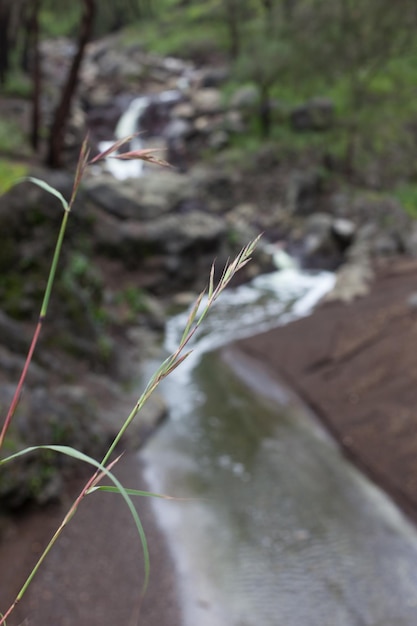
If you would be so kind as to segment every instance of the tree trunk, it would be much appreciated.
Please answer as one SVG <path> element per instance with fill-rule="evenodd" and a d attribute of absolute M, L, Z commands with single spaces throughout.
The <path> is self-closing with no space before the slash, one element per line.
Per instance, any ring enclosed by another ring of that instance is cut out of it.
<path fill-rule="evenodd" d="M 261 135 L 263 139 L 269 138 L 271 130 L 271 107 L 270 100 L 269 87 L 265 85 L 261 85 L 261 89 L 259 109 L 259 115 L 260 129 Z"/>
<path fill-rule="evenodd" d="M 71 109 L 72 100 L 77 86 L 80 67 L 84 56 L 85 48 L 92 35 L 96 5 L 94 0 L 83 0 L 84 8 L 83 15 L 81 19 L 80 31 L 77 50 L 74 56 L 67 80 L 61 93 L 61 98 L 54 115 L 53 122 L 50 131 L 48 143 L 48 152 L 46 162 L 49 167 L 58 168 L 61 166 L 65 135 L 65 131 Z"/>
<path fill-rule="evenodd" d="M 230 55 L 233 60 L 237 58 L 239 54 L 240 50 L 240 43 L 239 20 L 239 6 L 238 1 L 234 0 L 226 0 L 226 18 L 227 26 L 229 33 L 229 39 Z"/>
<path fill-rule="evenodd" d="M 0 84 L 4 84 L 6 80 L 7 72 L 9 68 L 9 39 L 10 17 L 10 4 L 5 0 L 0 0 Z"/>
<path fill-rule="evenodd" d="M 32 14 L 30 18 L 29 28 L 29 32 L 28 36 L 30 43 L 32 62 L 31 73 L 32 71 L 32 109 L 31 132 L 30 139 L 33 149 L 37 151 L 39 144 L 40 112 L 41 73 L 40 62 L 39 39 L 39 14 L 40 0 L 32 0 Z"/>

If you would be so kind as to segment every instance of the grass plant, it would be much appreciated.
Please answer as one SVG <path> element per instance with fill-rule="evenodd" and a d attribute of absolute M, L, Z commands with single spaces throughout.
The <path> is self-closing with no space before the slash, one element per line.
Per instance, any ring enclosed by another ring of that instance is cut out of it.
<path fill-rule="evenodd" d="M 8 618 L 27 590 L 43 562 L 84 499 L 97 491 L 121 494 L 136 524 L 144 555 L 145 578 L 142 594 L 145 592 L 149 577 L 149 557 L 147 543 L 141 522 L 132 500 L 133 496 L 169 497 L 138 490 L 126 489 L 111 471 L 121 457 L 116 454 L 116 449 L 123 436 L 159 383 L 165 378 L 189 356 L 188 344 L 203 322 L 211 307 L 236 273 L 248 263 L 259 237 L 242 249 L 235 259 L 227 264 L 217 284 L 214 284 L 214 263 L 211 269 L 207 289 L 199 295 L 190 313 L 180 342 L 176 350 L 160 366 L 153 375 L 100 462 L 70 446 L 47 444 L 23 449 L 0 459 L 0 467 L 12 462 L 19 457 L 47 450 L 53 453 L 66 455 L 92 466 L 93 472 L 68 511 L 18 592 L 13 602 L 0 616 L 0 626 L 5 625 Z M 163 166 L 169 165 L 155 156 L 152 150 L 142 150 L 117 154 L 118 149 L 133 138 L 129 137 L 116 143 L 110 148 L 91 159 L 87 141 L 83 142 L 75 175 L 71 197 L 67 201 L 61 193 L 40 179 L 29 177 L 21 179 L 39 186 L 58 199 L 63 209 L 63 216 L 53 256 L 38 320 L 19 381 L 0 433 L 0 451 L 7 449 L 6 436 L 21 395 L 31 361 L 48 312 L 48 307 L 55 279 L 66 230 L 76 196 L 87 167 L 108 157 L 127 159 L 140 159 Z M 113 485 L 101 484 L 106 477 Z"/>

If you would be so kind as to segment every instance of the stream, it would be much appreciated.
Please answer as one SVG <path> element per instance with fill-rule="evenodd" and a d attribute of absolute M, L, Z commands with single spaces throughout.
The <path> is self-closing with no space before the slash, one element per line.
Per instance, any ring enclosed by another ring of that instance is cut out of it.
<path fill-rule="evenodd" d="M 165 381 L 163 391 L 170 409 L 170 418 L 140 455 L 146 464 L 145 473 L 150 489 L 190 500 L 151 502 L 170 545 L 176 568 L 186 626 L 409 626 L 415 625 L 417 604 L 417 533 L 387 497 L 344 459 L 337 447 L 306 408 L 257 364 L 242 360 L 233 349 L 218 349 L 234 340 L 306 315 L 333 283 L 333 275 L 325 273 L 307 274 L 290 269 L 256 279 L 252 284 L 226 292 L 212 311 L 196 344 L 192 356 Z M 170 319 L 166 339 L 167 353 L 175 349 L 185 323 L 186 313 Z"/>
<path fill-rule="evenodd" d="M 154 511 L 172 553 L 185 626 L 415 626 L 417 605 L 417 533 L 387 497 L 349 464 L 309 410 L 257 363 L 245 360 L 236 350 L 224 347 L 241 338 L 251 336 L 308 314 L 320 298 L 334 285 L 332 273 L 306 273 L 290 267 L 282 271 L 255 279 L 252 283 L 224 293 L 207 319 L 194 347 L 194 353 L 161 385 L 171 417 L 140 454 L 149 490 L 182 498 L 174 501 L 151 500 Z M 140 131 L 147 105 L 169 106 L 181 98 L 179 90 L 161 93 L 152 100 L 145 96 L 132 101 L 116 128 L 116 139 Z M 165 346 L 167 354 L 176 350 L 186 323 L 187 312 L 171 318 L 167 327 Z M 142 174 L 141 162 L 120 162 L 108 159 L 108 168 L 119 179 Z M 140 149 L 143 140 L 136 136 L 130 149 Z M 159 364 L 149 363 L 144 383 Z"/>

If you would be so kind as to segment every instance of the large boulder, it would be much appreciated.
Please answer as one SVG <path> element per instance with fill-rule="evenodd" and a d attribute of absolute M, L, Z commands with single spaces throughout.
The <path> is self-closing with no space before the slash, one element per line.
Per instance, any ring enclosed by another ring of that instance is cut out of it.
<path fill-rule="evenodd" d="M 99 426 L 96 409 L 85 388 L 72 385 L 60 385 L 52 388 L 38 387 L 26 391 L 17 409 L 7 437 L 7 453 L 17 452 L 29 446 L 50 445 L 66 445 L 92 456 L 103 455 L 109 442 L 107 437 Z M 0 477 L 0 499 L 3 505 L 10 508 L 17 508 L 31 500 L 43 503 L 60 495 L 62 475 L 73 468 L 75 463 L 74 459 L 46 450 L 39 450 L 16 459 L 3 467 Z M 14 386 L 3 384 L 0 388 L 0 406 L 2 413 L 6 412 L 14 391 Z"/>
<path fill-rule="evenodd" d="M 287 191 L 287 205 L 290 211 L 297 216 L 305 217 L 314 213 L 320 210 L 321 195 L 323 184 L 322 177 L 319 171 L 313 170 L 302 171 L 298 170 L 292 173 L 289 180 Z"/>
<path fill-rule="evenodd" d="M 204 88 L 196 91 L 192 96 L 192 102 L 198 115 L 205 114 L 215 114 L 221 112 L 223 109 L 223 100 L 222 93 L 218 90 L 214 88 Z"/>
<path fill-rule="evenodd" d="M 187 178 L 177 172 L 160 170 L 156 172 L 149 172 L 143 177 L 126 179 L 122 182 L 107 176 L 102 176 L 90 179 L 84 187 L 88 198 L 93 204 L 118 218 L 145 221 L 155 219 L 175 209 L 190 197 L 190 190 Z"/>
<path fill-rule="evenodd" d="M 142 272 L 142 284 L 150 289 L 170 293 L 178 289 L 200 286 L 202 280 L 206 281 L 213 257 L 224 256 L 222 251 L 227 240 L 227 228 L 222 219 L 202 212 L 192 211 L 185 214 L 169 214 L 147 222 L 140 222 L 136 220 L 127 220 L 119 222 L 113 218 L 108 218 L 105 228 L 102 221 L 97 224 L 96 239 L 99 253 L 121 260 L 129 271 L 138 270 Z"/>

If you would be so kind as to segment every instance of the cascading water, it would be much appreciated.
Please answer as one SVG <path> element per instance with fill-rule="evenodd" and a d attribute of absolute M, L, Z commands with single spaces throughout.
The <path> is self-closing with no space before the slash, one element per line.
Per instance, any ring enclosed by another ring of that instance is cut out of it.
<path fill-rule="evenodd" d="M 273 381 L 258 363 L 235 361 L 233 368 L 240 371 L 239 379 L 220 355 L 209 351 L 242 337 L 307 314 L 319 297 L 332 287 L 333 276 L 326 273 L 304 274 L 292 269 L 256 279 L 252 284 L 225 293 L 209 317 L 192 356 L 162 386 L 172 416 L 143 452 L 150 489 L 192 499 L 185 502 L 152 502 L 173 550 L 182 596 L 186 626 L 394 626 L 414 626 L 417 603 L 417 534 L 389 500 L 341 457 L 339 450 L 305 409 Z M 165 344 L 169 352 L 177 346 L 186 318 L 185 313 L 170 320 Z"/>
<path fill-rule="evenodd" d="M 204 324 L 191 356 L 161 386 L 170 410 L 170 418 L 141 453 L 150 490 L 188 498 L 188 502 L 153 500 L 153 505 L 173 552 L 184 613 L 184 626 L 394 626 L 415 626 L 417 601 L 417 534 L 386 496 L 343 459 L 339 451 L 311 414 L 263 370 L 261 365 L 239 359 L 230 351 L 221 356 L 213 351 L 237 339 L 260 332 L 306 314 L 333 285 L 334 276 L 327 273 L 308 274 L 291 267 L 223 294 Z M 133 101 L 117 126 L 116 139 L 138 132 L 152 98 L 145 96 Z M 169 320 L 165 347 L 169 353 L 177 348 L 187 317 L 186 313 Z M 123 162 L 108 159 L 113 174 L 120 179 L 141 174 L 141 161 Z M 181 93 L 176 91 L 158 95 L 160 102 L 171 104 Z M 141 137 L 136 137 L 131 149 L 142 148 Z"/>
<path fill-rule="evenodd" d="M 167 90 L 158 94 L 141 96 L 134 99 L 120 118 L 115 130 L 115 140 L 120 140 L 135 134 L 137 135 L 129 142 L 129 150 L 140 150 L 145 146 L 144 137 L 141 133 L 144 130 L 142 126 L 142 118 L 152 105 L 156 110 L 169 108 L 181 100 L 183 94 L 178 90 Z M 118 180 L 124 180 L 142 175 L 144 167 L 144 161 L 140 160 L 119 160 L 110 157 L 106 159 L 106 166 L 108 171 Z M 112 146 L 113 141 L 102 141 L 99 145 L 99 150 L 104 151 Z"/>

